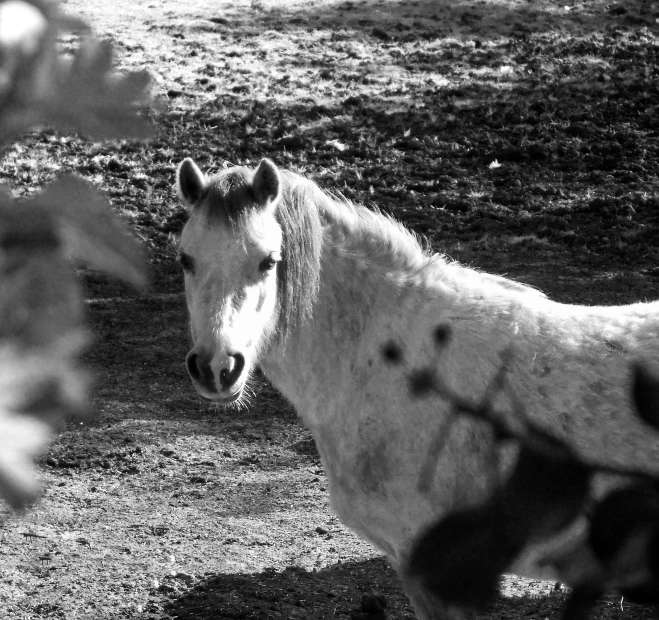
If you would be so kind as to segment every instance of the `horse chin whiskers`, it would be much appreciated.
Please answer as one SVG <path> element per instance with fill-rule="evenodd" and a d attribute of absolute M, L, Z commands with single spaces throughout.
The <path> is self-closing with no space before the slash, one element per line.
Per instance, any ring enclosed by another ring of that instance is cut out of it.
<path fill-rule="evenodd" d="M 225 408 L 232 411 L 238 412 L 246 410 L 252 405 L 256 395 L 250 384 L 252 377 L 252 371 L 250 370 L 248 377 L 242 389 L 240 396 L 234 401 L 226 405 Z"/>
<path fill-rule="evenodd" d="M 223 406 L 225 410 L 233 412 L 240 412 L 248 409 L 251 404 L 252 398 L 254 396 L 254 392 L 250 389 L 248 394 L 246 387 L 244 388 L 239 398 L 232 402 L 228 403 Z"/>
<path fill-rule="evenodd" d="M 206 403 L 216 411 L 228 411 L 237 412 L 246 409 L 249 402 L 249 398 L 243 392 L 237 399 L 229 402 L 224 402 L 220 400 L 213 400 L 205 398 Z"/>

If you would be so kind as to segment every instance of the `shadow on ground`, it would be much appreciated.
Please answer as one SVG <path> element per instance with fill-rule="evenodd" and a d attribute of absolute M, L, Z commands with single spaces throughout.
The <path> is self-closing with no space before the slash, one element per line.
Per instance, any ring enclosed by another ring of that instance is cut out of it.
<path fill-rule="evenodd" d="M 163 611 L 180 620 L 255 620 L 293 618 L 320 620 L 326 618 L 350 618 L 354 620 L 382 620 L 389 618 L 400 620 L 412 620 L 415 616 L 397 576 L 384 558 L 333 565 L 316 571 L 309 571 L 292 566 L 281 572 L 271 571 L 249 574 L 216 574 L 210 573 L 184 593 L 173 593 Z M 550 590 L 547 583 L 542 594 L 512 598 L 502 597 L 492 602 L 488 610 L 478 616 L 483 620 L 495 620 L 503 618 L 537 617 L 552 620 L 560 620 L 567 595 L 564 591 Z M 652 618 L 653 608 L 621 603 L 620 597 L 610 596 L 600 600 L 595 617 L 611 620 L 627 617 L 632 607 L 636 618 Z M 383 600 L 386 605 L 385 614 L 378 614 L 376 610 Z M 170 585 L 174 589 L 178 580 L 173 578 Z"/>
<path fill-rule="evenodd" d="M 268 571 L 251 574 L 208 574 L 184 594 L 176 596 L 166 606 L 164 611 L 175 617 L 188 620 L 197 619 L 242 619 L 247 620 L 303 618 L 316 619 L 343 617 L 350 618 L 352 613 L 360 619 L 364 604 L 368 610 L 368 597 L 374 593 L 382 595 L 387 602 L 387 608 L 395 618 L 413 618 L 413 612 L 401 590 L 397 576 L 384 559 L 379 558 L 365 561 L 338 564 L 314 572 L 291 566 L 282 572 Z M 364 615 L 365 619 L 371 617 L 375 620 L 378 616 Z M 361 601 L 365 594 L 367 598 L 366 604 Z"/>
<path fill-rule="evenodd" d="M 598 1 L 555 3 L 541 1 L 500 3 L 460 0 L 452 2 L 429 0 L 383 2 L 365 0 L 315 3 L 307 7 L 293 6 L 286 8 L 281 6 L 269 7 L 268 1 L 252 3 L 252 11 L 232 14 L 216 11 L 209 14 L 210 27 L 222 32 L 238 28 L 247 34 L 273 29 L 283 32 L 308 27 L 328 29 L 358 31 L 384 41 L 409 41 L 450 36 L 467 39 L 474 37 L 492 39 L 514 34 L 522 36 L 559 30 L 565 32 L 584 34 L 609 27 L 631 30 L 655 25 L 655 20 L 659 13 L 656 8 L 641 0 L 617 4 Z"/>

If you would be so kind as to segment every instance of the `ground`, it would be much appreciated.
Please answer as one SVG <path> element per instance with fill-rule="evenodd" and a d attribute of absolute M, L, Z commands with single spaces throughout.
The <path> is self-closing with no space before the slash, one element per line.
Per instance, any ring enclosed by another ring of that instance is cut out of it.
<path fill-rule="evenodd" d="M 172 190 L 175 166 L 188 155 L 206 169 L 269 158 L 351 198 L 390 213 L 426 238 L 433 248 L 467 264 L 534 285 L 564 302 L 615 304 L 657 298 L 659 279 L 659 190 L 656 164 L 659 147 L 658 4 L 631 0 L 622 4 L 499 0 L 445 3 L 436 1 L 201 1 L 68 0 L 63 8 L 88 20 L 97 35 L 114 41 L 119 68 L 151 70 L 161 109 L 152 113 L 159 135 L 148 143 L 95 143 L 42 130 L 16 142 L 0 164 L 0 178 L 17 196 L 30 194 L 56 175 L 73 170 L 102 188 L 149 251 L 153 277 L 152 289 L 144 296 L 95 273 L 81 270 L 95 342 L 86 360 L 97 376 L 94 419 L 68 424 L 41 463 L 46 494 L 34 510 L 20 517 L 3 512 L 0 524 L 0 608 L 7 619 L 64 618 L 68 620 L 128 618 L 372 618 L 382 594 L 390 619 L 414 617 L 396 577 L 375 549 L 354 537 L 332 514 L 314 442 L 287 404 L 262 380 L 247 411 L 224 411 L 200 403 L 189 384 L 183 363 L 188 344 L 185 305 L 174 250 L 185 215 Z M 507 577 L 488 618 L 559 618 L 564 597 L 549 584 Z M 595 618 L 645 618 L 652 613 L 612 595 L 597 608 Z M 62 38 L 63 51 L 76 46 L 77 36 Z"/>

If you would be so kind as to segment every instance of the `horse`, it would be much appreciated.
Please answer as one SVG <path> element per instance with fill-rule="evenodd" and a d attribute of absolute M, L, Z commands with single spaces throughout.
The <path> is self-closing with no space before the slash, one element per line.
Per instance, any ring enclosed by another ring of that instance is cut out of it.
<path fill-rule="evenodd" d="M 403 575 L 414 541 L 443 515 L 483 502 L 491 488 L 493 436 L 483 424 L 464 416 L 454 421 L 453 404 L 439 393 L 419 399 L 409 387 L 415 369 L 431 367 L 452 394 L 476 401 L 483 397 L 506 357 L 506 389 L 492 395 L 493 405 L 503 409 L 519 404 L 530 421 L 549 432 L 586 461 L 659 473 L 657 438 L 637 416 L 630 399 L 630 363 L 637 359 L 659 364 L 659 302 L 610 307 L 559 304 L 532 287 L 463 266 L 423 247 L 419 239 L 394 219 L 321 189 L 315 182 L 263 159 L 255 170 L 238 165 L 207 177 L 189 157 L 176 170 L 176 191 L 190 214 L 180 236 L 177 259 L 183 271 L 193 347 L 184 360 L 195 390 L 203 399 L 219 405 L 240 405 L 252 372 L 258 367 L 293 406 L 314 437 L 327 475 L 332 506 L 345 525 L 380 549 Z M 581 516 L 565 528 L 529 545 L 510 568 L 516 574 L 570 582 L 572 544 L 583 543 L 584 524 Z M 419 619 L 442 619 L 459 613 L 412 579 L 404 579 L 404 586 Z M 501 458 L 496 476 L 506 477 L 516 455 Z"/>

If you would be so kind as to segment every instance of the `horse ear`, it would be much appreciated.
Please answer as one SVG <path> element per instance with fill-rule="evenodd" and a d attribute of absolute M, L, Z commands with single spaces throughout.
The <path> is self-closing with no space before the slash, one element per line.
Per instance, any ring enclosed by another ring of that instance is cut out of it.
<path fill-rule="evenodd" d="M 192 207 L 200 200 L 207 186 L 207 181 L 205 176 L 200 170 L 191 158 L 187 158 L 178 166 L 176 177 L 176 186 L 177 192 L 182 201 L 188 206 Z"/>
<path fill-rule="evenodd" d="M 261 161 L 254 175 L 252 184 L 254 193 L 258 204 L 265 207 L 276 203 L 280 195 L 280 177 L 278 169 L 274 163 L 268 159 L 263 158 Z"/>

